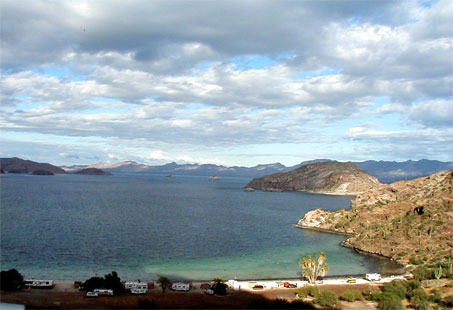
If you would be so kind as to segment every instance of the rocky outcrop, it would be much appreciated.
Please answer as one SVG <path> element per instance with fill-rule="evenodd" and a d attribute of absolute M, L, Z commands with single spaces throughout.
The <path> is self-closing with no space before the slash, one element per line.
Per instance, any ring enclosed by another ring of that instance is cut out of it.
<path fill-rule="evenodd" d="M 382 184 L 376 178 L 367 174 L 356 165 L 352 163 L 326 162 L 305 165 L 292 171 L 285 173 L 278 173 L 254 179 L 244 188 L 251 189 L 258 189 L 266 191 L 299 191 L 328 194 L 341 195 L 356 195 L 377 187 Z"/>
<path fill-rule="evenodd" d="M 349 234 L 353 236 L 344 241 L 344 245 L 361 251 L 391 258 L 402 263 L 407 263 L 414 257 L 427 263 L 445 258 L 450 255 L 453 245 L 451 238 L 453 218 L 453 202 L 452 187 L 453 171 L 438 173 L 430 176 L 409 181 L 400 181 L 387 185 L 383 185 L 359 195 L 352 201 L 351 210 L 340 210 L 333 212 L 318 210 L 309 211 L 296 225 L 301 228 L 321 230 L 329 232 Z"/>

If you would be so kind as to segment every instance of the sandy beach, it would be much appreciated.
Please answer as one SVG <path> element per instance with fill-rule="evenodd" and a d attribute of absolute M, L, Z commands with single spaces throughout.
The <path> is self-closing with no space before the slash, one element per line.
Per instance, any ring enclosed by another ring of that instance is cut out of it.
<path fill-rule="evenodd" d="M 44 290 L 36 289 L 25 289 L 15 292 L 1 292 L 1 303 L 23 304 L 28 308 L 55 309 L 109 309 L 113 308 L 124 309 L 157 307 L 166 309 L 183 308 L 191 309 L 208 308 L 232 308 L 241 309 L 246 308 L 251 302 L 275 300 L 279 298 L 291 301 L 296 300 L 295 288 L 284 288 L 282 283 L 287 282 L 295 284 L 299 287 L 307 285 L 307 281 L 282 279 L 277 281 L 273 280 L 238 281 L 236 287 L 240 287 L 240 291 L 229 288 L 227 296 L 213 296 L 205 294 L 200 287 L 203 282 L 192 282 L 193 288 L 188 292 L 178 292 L 167 290 L 164 294 L 158 284 L 143 295 L 134 295 L 127 293 L 120 296 L 102 296 L 94 298 L 86 297 L 86 292 L 79 291 L 74 285 L 72 281 L 56 281 L 53 289 Z M 341 278 L 327 279 L 317 285 L 321 288 L 333 291 L 339 295 L 348 290 L 356 289 L 363 291 L 370 288 L 377 288 L 386 282 L 403 278 L 403 276 L 384 277 L 380 282 L 370 282 L 364 279 L 356 278 L 356 284 L 349 284 L 346 277 Z M 375 309 L 376 304 L 363 302 L 347 303 L 341 302 L 342 309 Z M 263 289 L 252 289 L 256 285 L 262 285 Z"/>

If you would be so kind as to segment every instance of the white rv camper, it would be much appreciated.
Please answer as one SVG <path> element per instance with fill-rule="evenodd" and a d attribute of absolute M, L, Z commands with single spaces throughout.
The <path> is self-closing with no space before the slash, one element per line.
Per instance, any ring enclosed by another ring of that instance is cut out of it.
<path fill-rule="evenodd" d="M 25 279 L 24 282 L 25 287 L 34 288 L 52 288 L 54 287 L 54 283 L 53 280 L 48 280 L 30 279 Z"/>
<path fill-rule="evenodd" d="M 146 293 L 148 290 L 148 285 L 145 281 L 145 283 L 141 282 L 126 282 L 125 284 L 125 288 L 131 290 L 129 291 L 133 294 L 146 294 Z"/>
<path fill-rule="evenodd" d="M 190 289 L 190 284 L 188 283 L 176 282 L 178 283 L 172 283 L 170 289 L 177 291 L 189 291 Z"/>
<path fill-rule="evenodd" d="M 369 281 L 380 281 L 381 279 L 381 275 L 377 273 L 372 273 L 374 274 L 366 274 L 366 279 Z"/>

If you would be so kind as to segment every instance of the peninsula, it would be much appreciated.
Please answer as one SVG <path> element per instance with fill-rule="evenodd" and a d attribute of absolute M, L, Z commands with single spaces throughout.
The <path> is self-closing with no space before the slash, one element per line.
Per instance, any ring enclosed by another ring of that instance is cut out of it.
<path fill-rule="evenodd" d="M 298 191 L 327 194 L 340 195 L 356 195 L 368 191 L 381 185 L 378 179 L 366 173 L 355 164 L 353 163 L 327 162 L 320 162 L 318 163 L 308 164 L 286 173 L 277 173 L 254 179 L 245 186 L 245 190 L 249 191 L 257 189 L 267 191 Z"/>
<path fill-rule="evenodd" d="M 343 233 L 352 236 L 342 244 L 357 250 L 390 258 L 402 264 L 421 262 L 426 264 L 442 261 L 450 256 L 453 244 L 451 240 L 451 224 L 453 220 L 453 202 L 452 187 L 453 171 L 435 173 L 430 176 L 407 181 L 400 181 L 387 185 L 381 185 L 371 189 L 359 195 L 352 201 L 351 210 L 341 210 L 330 212 L 319 209 L 308 212 L 303 219 L 298 222 L 297 227 L 336 233 Z"/>

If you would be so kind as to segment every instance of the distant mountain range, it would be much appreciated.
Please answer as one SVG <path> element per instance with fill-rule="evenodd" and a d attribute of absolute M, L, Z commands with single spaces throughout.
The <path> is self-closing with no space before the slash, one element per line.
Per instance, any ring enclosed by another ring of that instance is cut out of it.
<path fill-rule="evenodd" d="M 46 170 L 55 173 L 59 173 L 74 172 L 78 170 L 89 168 L 95 168 L 114 173 L 144 173 L 170 175 L 193 175 L 204 176 L 237 177 L 255 178 L 279 172 L 288 172 L 305 165 L 320 162 L 332 162 L 332 160 L 326 159 L 320 159 L 302 162 L 298 165 L 286 167 L 280 163 L 266 164 L 259 165 L 252 167 L 239 167 L 241 166 L 228 167 L 211 164 L 181 164 L 173 163 L 157 166 L 150 166 L 132 161 L 128 161 L 113 163 L 101 163 L 90 165 L 83 165 L 58 167 L 44 163 L 38 163 L 28 160 L 24 160 L 16 157 L 14 158 L 0 158 L 1 170 L 7 172 L 14 172 L 31 173 L 36 170 Z M 390 183 L 397 180 L 407 180 L 429 175 L 442 171 L 453 170 L 453 162 L 445 162 L 423 159 L 418 161 L 395 162 L 393 161 L 375 161 L 353 162 L 367 173 L 378 178 L 381 183 Z"/>

